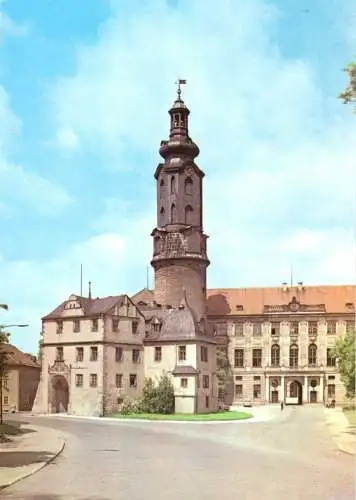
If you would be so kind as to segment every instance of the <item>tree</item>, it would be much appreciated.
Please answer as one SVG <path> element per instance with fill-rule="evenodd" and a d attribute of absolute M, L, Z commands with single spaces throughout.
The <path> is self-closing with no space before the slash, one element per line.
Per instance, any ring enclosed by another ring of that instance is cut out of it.
<path fill-rule="evenodd" d="M 167 374 L 163 374 L 160 379 L 158 384 L 157 391 L 157 404 L 156 409 L 157 413 L 166 414 L 170 414 L 174 413 L 175 409 L 175 403 L 174 388 L 172 382 Z"/>
<path fill-rule="evenodd" d="M 346 397 L 350 399 L 355 397 L 355 375 L 356 377 L 355 368 L 355 330 L 350 330 L 344 335 L 337 338 L 333 351 L 333 355 L 335 358 L 337 363 L 337 367 L 346 391 Z"/>
<path fill-rule="evenodd" d="M 170 414 L 174 413 L 175 405 L 174 388 L 172 382 L 167 374 L 163 374 L 160 378 L 156 386 L 154 382 L 151 378 L 146 379 L 142 393 L 141 406 L 141 411 L 145 413 L 149 413 Z"/>
<path fill-rule="evenodd" d="M 7 357 L 6 344 L 8 344 L 10 335 L 9 333 L 5 331 L 4 327 L 0 325 L 0 425 L 4 424 L 3 423 L 3 391 L 7 389 L 7 377 L 8 373 L 7 362 Z"/>
<path fill-rule="evenodd" d="M 222 346 L 217 348 L 217 373 L 218 387 L 219 395 L 221 395 L 224 400 L 226 395 L 228 385 L 233 382 L 233 375 L 227 352 L 227 348 Z"/>
<path fill-rule="evenodd" d="M 351 62 L 344 70 L 348 75 L 349 79 L 349 83 L 347 87 L 339 94 L 339 98 L 346 104 L 356 104 L 356 62 Z M 356 114 L 356 105 L 354 111 Z"/>

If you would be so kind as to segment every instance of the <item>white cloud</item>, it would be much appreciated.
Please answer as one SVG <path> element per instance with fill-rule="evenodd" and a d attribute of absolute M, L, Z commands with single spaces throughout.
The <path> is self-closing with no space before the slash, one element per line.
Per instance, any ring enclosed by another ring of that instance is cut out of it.
<path fill-rule="evenodd" d="M 77 136 L 75 132 L 70 128 L 69 128 L 62 127 L 57 130 L 56 139 L 56 143 L 59 147 L 65 151 L 72 151 L 78 148 L 79 144 L 79 141 Z"/>
<path fill-rule="evenodd" d="M 0 42 L 1 42 L 3 37 L 11 35 L 12 36 L 25 36 L 28 32 L 28 26 L 24 24 L 20 25 L 13 22 L 13 20 L 0 10 Z M 1 4 L 4 2 L 0 2 L 0 8 L 1 10 Z"/>
<path fill-rule="evenodd" d="M 167 109 L 174 99 L 173 81 L 179 76 L 189 80 L 183 96 L 191 110 L 190 133 L 202 149 L 198 163 L 206 173 L 204 206 L 206 231 L 209 235 L 209 285 L 215 287 L 277 284 L 288 279 L 291 263 L 297 279 L 306 283 L 349 282 L 354 278 L 353 236 L 352 231 L 356 133 L 353 115 L 338 102 L 335 96 L 326 95 L 322 86 L 323 75 L 318 75 L 309 60 L 284 58 L 276 39 L 276 25 L 281 15 L 275 7 L 260 0 L 231 1 L 221 0 L 217 10 L 215 2 L 204 0 L 182 0 L 180 10 L 169 9 L 163 0 L 151 1 L 147 10 L 136 3 L 112 0 L 112 17 L 100 27 L 97 44 L 78 48 L 77 67 L 73 77 L 58 79 L 54 84 L 52 98 L 57 134 L 54 139 L 68 149 L 95 147 L 97 152 L 114 157 L 116 163 L 131 167 L 137 175 L 146 175 L 145 181 L 153 183 L 153 173 L 156 165 L 153 153 L 168 133 Z M 151 255 L 150 232 L 155 221 L 154 199 L 137 199 L 136 204 L 146 203 L 146 214 L 132 210 L 122 191 L 118 200 L 107 199 L 106 210 L 91 224 L 101 235 L 43 263 L 11 264 L 10 269 L 36 283 L 33 298 L 31 308 L 44 314 L 78 287 L 80 261 L 85 258 L 85 266 L 98 295 L 129 291 L 145 284 L 145 266 Z M 153 162 L 137 165 L 123 154 L 128 148 Z M 26 301 L 29 293 L 24 290 L 21 300 Z M 333 16 L 337 24 L 338 7 Z M 20 293 L 13 289 L 14 298 Z"/>
<path fill-rule="evenodd" d="M 335 278 L 336 274 L 325 266 L 308 265 L 313 257 L 301 246 L 284 246 L 283 255 L 276 254 L 276 239 L 305 229 L 321 260 L 332 258 L 335 225 L 350 225 L 355 161 L 350 145 L 356 143 L 354 117 L 343 115 L 340 103 L 324 94 L 309 61 L 284 59 L 272 38 L 280 13 L 272 6 L 259 1 L 237 2 L 221 1 L 218 10 L 210 8 L 205 1 L 181 2 L 181 10 L 169 9 L 163 0 L 154 2 L 148 11 L 133 9 L 125 15 L 123 2 L 113 2 L 113 16 L 101 28 L 98 44 L 78 49 L 76 76 L 57 80 L 53 99 L 59 126 L 74 128 L 85 142 L 96 136 L 99 147 L 115 151 L 119 164 L 122 144 L 128 143 L 137 150 L 149 154 L 167 134 L 168 125 L 165 112 L 173 97 L 172 83 L 178 75 L 189 79 L 184 95 L 191 108 L 191 134 L 201 147 L 200 165 L 208 173 L 205 184 L 205 218 L 212 262 L 211 281 L 214 285 L 244 286 L 254 280 L 246 259 L 261 277 L 259 283 L 281 281 L 291 259 L 300 263 L 305 280 L 327 281 Z M 341 231 L 339 235 L 347 246 L 347 231 Z M 138 237 L 144 243 L 150 226 Z M 347 273 L 340 271 L 340 280 L 347 280 Z M 319 225 L 324 230 L 323 238 L 318 237 Z M 323 251 L 329 236 L 328 252 Z"/>
<path fill-rule="evenodd" d="M 13 163 L 10 158 L 14 147 L 21 138 L 22 123 L 12 110 L 8 93 L 0 85 L 0 178 L 1 176 L 0 189 L 1 202 L 0 213 L 8 217 L 14 210 L 14 202 L 19 202 L 23 203 L 29 207 L 35 212 L 45 215 L 56 215 L 73 201 L 68 193 L 60 186 L 50 181 L 34 171 L 29 169 L 22 165 L 18 165 Z"/>

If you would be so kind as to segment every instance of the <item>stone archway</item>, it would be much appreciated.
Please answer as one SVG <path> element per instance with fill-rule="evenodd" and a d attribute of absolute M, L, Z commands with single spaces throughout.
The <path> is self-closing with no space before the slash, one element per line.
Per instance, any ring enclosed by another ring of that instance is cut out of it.
<path fill-rule="evenodd" d="M 296 401 L 294 404 L 302 405 L 303 398 L 302 385 L 300 381 L 296 380 L 292 380 L 289 385 L 289 393 L 288 395 L 290 399 L 292 399 Z"/>
<path fill-rule="evenodd" d="M 66 379 L 63 375 L 53 375 L 51 379 L 51 399 L 50 404 L 52 413 L 64 413 L 68 411 L 69 399 L 69 388 L 68 383 Z"/>

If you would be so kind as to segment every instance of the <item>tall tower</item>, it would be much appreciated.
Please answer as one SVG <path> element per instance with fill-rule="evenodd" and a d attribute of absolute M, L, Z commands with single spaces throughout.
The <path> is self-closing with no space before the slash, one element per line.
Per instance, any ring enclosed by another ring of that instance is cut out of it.
<path fill-rule="evenodd" d="M 185 80 L 179 80 L 176 100 L 169 111 L 170 119 L 170 130 L 169 139 L 161 142 L 159 153 L 164 159 L 164 163 L 159 164 L 154 175 L 157 187 L 157 227 L 152 231 L 154 251 L 151 263 L 155 272 L 155 300 L 158 304 L 175 306 L 179 305 L 184 295 L 195 314 L 198 321 L 206 313 L 206 269 L 209 264 L 206 249 L 207 236 L 203 233 L 203 180 L 204 174 L 195 163 L 195 159 L 199 154 L 199 148 L 190 138 L 188 130 L 188 120 L 190 112 L 181 98 L 181 90 L 180 86 Z"/>

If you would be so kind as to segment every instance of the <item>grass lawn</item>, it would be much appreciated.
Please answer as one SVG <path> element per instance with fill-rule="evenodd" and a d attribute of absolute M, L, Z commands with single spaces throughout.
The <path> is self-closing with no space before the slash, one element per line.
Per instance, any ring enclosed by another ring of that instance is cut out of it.
<path fill-rule="evenodd" d="M 129 414 L 125 415 L 118 413 L 113 414 L 110 416 L 120 419 L 139 419 L 154 420 L 177 421 L 220 421 L 243 420 L 250 418 L 252 415 L 248 413 L 235 411 L 227 411 L 223 412 L 200 414 L 170 414 L 166 415 L 162 414 L 136 413 Z"/>

